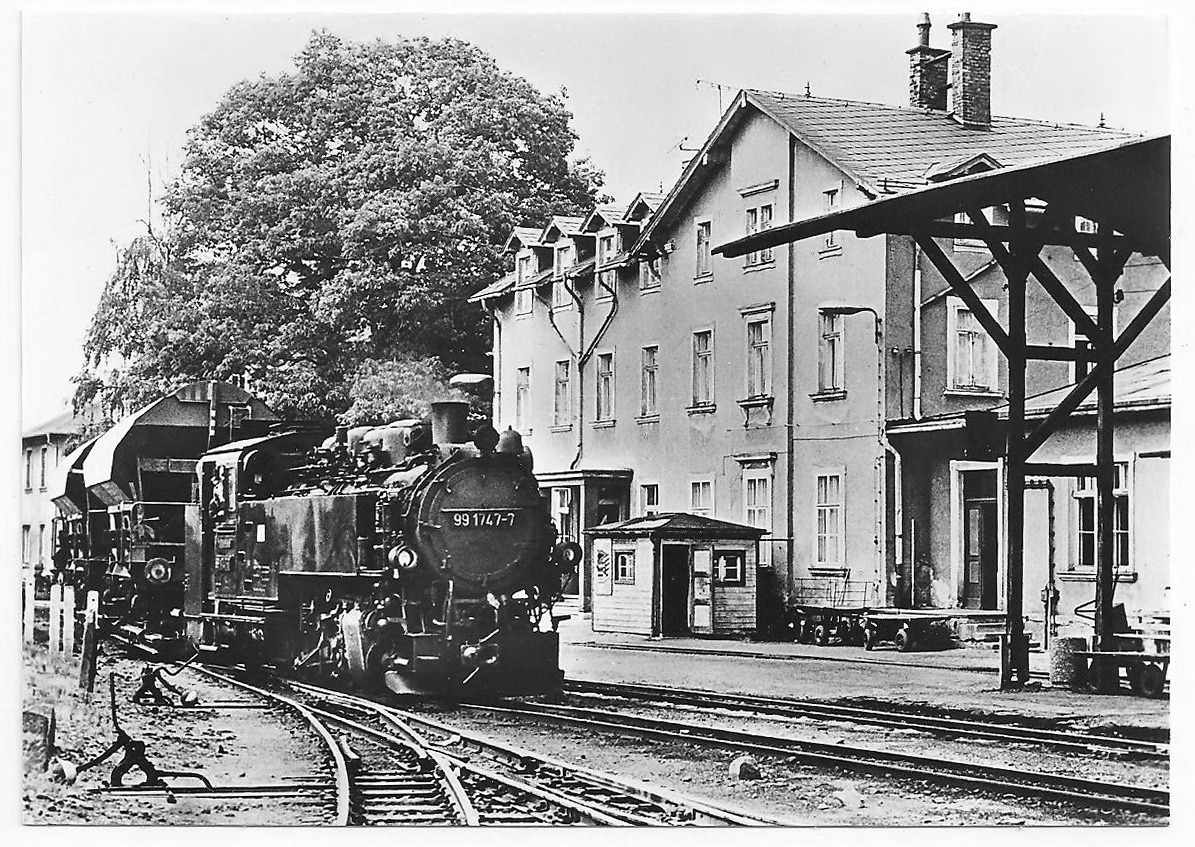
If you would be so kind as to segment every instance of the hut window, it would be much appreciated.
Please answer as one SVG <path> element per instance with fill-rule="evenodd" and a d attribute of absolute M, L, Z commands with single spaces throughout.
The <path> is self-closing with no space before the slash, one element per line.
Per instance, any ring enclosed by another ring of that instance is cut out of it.
<path fill-rule="evenodd" d="M 715 572 L 717 581 L 724 585 L 745 585 L 744 551 L 731 551 L 721 550 L 715 552 Z"/>
<path fill-rule="evenodd" d="M 615 551 L 614 556 L 614 582 L 620 584 L 634 584 L 635 580 L 635 556 L 634 551 Z"/>

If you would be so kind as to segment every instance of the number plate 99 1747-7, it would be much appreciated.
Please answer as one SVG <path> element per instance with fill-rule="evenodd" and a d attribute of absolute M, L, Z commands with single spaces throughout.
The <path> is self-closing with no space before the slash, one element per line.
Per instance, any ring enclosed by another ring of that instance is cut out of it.
<path fill-rule="evenodd" d="M 510 509 L 458 509 L 456 510 L 443 510 L 445 526 L 455 528 L 477 528 L 514 529 L 518 524 L 518 511 Z"/>

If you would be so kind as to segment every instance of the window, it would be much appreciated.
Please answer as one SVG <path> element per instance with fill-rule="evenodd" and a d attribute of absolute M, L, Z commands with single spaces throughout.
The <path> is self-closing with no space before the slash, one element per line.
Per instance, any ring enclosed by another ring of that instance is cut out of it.
<path fill-rule="evenodd" d="M 45 557 L 45 548 L 46 526 L 40 523 L 39 528 L 38 539 L 37 562 L 40 565 L 44 565 Z"/>
<path fill-rule="evenodd" d="M 839 187 L 823 192 L 824 200 L 824 210 L 827 215 L 838 210 L 840 203 L 841 187 Z M 824 238 L 823 249 L 828 250 L 839 247 L 836 235 L 836 231 L 829 231 Z"/>
<path fill-rule="evenodd" d="M 554 276 L 559 279 L 564 277 L 565 271 L 572 266 L 572 245 L 564 245 L 557 248 L 555 255 L 555 259 Z"/>
<path fill-rule="evenodd" d="M 22 562 L 27 565 L 30 561 L 31 525 L 22 525 Z"/>
<path fill-rule="evenodd" d="M 695 274 L 698 278 L 712 275 L 711 254 L 711 221 L 697 222 L 696 229 L 696 267 Z"/>
<path fill-rule="evenodd" d="M 515 408 L 515 427 L 518 432 L 525 432 L 528 423 L 530 382 L 530 367 L 517 368 L 516 375 Z"/>
<path fill-rule="evenodd" d="M 560 534 L 560 540 L 579 540 L 573 506 L 574 501 L 572 488 L 567 487 L 553 488 L 554 496 L 554 511 L 557 527 Z"/>
<path fill-rule="evenodd" d="M 948 390 L 993 392 L 998 389 L 998 363 L 994 339 L 990 338 L 974 314 L 959 299 L 951 297 L 948 301 L 948 336 L 950 347 L 948 351 Z M 983 300 L 983 306 L 994 316 L 998 314 L 999 303 L 995 300 Z"/>
<path fill-rule="evenodd" d="M 752 235 L 770 228 L 772 224 L 773 207 L 770 203 L 761 206 L 746 209 L 746 235 Z M 773 258 L 773 248 L 764 248 L 747 254 L 746 261 L 747 267 L 771 262 Z"/>
<path fill-rule="evenodd" d="M 634 584 L 635 578 L 635 555 L 633 550 L 616 550 L 614 553 L 614 580 L 616 584 Z"/>
<path fill-rule="evenodd" d="M 712 330 L 704 330 L 693 333 L 692 388 L 692 401 L 694 406 L 707 406 L 713 404 L 713 351 Z"/>
<path fill-rule="evenodd" d="M 691 499 L 690 510 L 693 514 L 702 515 L 710 515 L 713 510 L 712 480 L 696 480 L 691 482 Z"/>
<path fill-rule="evenodd" d="M 659 514 L 659 488 L 658 484 L 644 484 L 640 486 L 640 513 L 644 516 Z"/>
<path fill-rule="evenodd" d="M 641 416 L 649 416 L 658 414 L 657 402 L 658 350 L 658 346 L 648 346 L 641 349 Z"/>
<path fill-rule="evenodd" d="M 843 315 L 821 312 L 819 318 L 818 384 L 819 392 L 828 393 L 845 391 L 844 368 L 844 360 Z"/>
<path fill-rule="evenodd" d="M 571 364 L 569 360 L 556 361 L 555 372 L 553 418 L 553 424 L 557 426 L 563 426 L 571 423 Z"/>
<path fill-rule="evenodd" d="M 640 262 L 639 267 L 640 276 L 639 278 L 640 290 L 643 291 L 658 289 L 660 285 L 660 277 L 659 270 L 655 262 L 645 259 Z"/>
<path fill-rule="evenodd" d="M 1092 350 L 1091 340 L 1084 334 L 1078 331 L 1073 321 L 1068 321 L 1069 338 L 1068 345 L 1073 348 L 1084 350 Z M 1084 361 L 1070 362 L 1071 382 L 1076 383 L 1085 377 L 1090 369 L 1092 363 Z M 1094 306 L 1083 306 L 1083 310 L 1094 320 L 1098 320 L 1098 309 Z"/>
<path fill-rule="evenodd" d="M 843 545 L 843 514 L 842 475 L 838 472 L 831 473 L 818 473 L 816 477 L 816 516 L 815 565 L 821 567 L 843 567 L 845 559 Z"/>
<path fill-rule="evenodd" d="M 1076 540 L 1075 557 L 1072 569 L 1095 569 L 1097 565 L 1097 549 L 1096 542 L 1097 508 L 1096 480 L 1090 477 L 1082 477 L 1075 480 L 1073 492 L 1076 515 Z M 1116 462 L 1113 489 L 1113 567 L 1118 570 L 1129 567 L 1129 517 L 1128 462 Z"/>
<path fill-rule="evenodd" d="M 748 321 L 747 326 L 747 389 L 749 398 L 767 397 L 771 395 L 770 319 Z"/>
<path fill-rule="evenodd" d="M 614 388 L 614 358 L 613 353 L 604 353 L 597 356 L 596 384 L 596 420 L 601 421 L 613 420 Z"/>
<path fill-rule="evenodd" d="M 1097 233 L 1098 229 L 1097 223 L 1093 220 L 1078 216 L 1075 219 L 1075 223 L 1076 233 L 1093 234 Z"/>
<path fill-rule="evenodd" d="M 599 269 L 615 258 L 617 250 L 617 232 L 599 235 L 597 246 L 597 255 L 596 264 Z M 595 293 L 596 299 L 607 299 L 611 298 L 617 282 L 616 271 L 612 270 L 598 272 L 598 286 Z"/>
<path fill-rule="evenodd" d="M 986 252 L 988 248 L 986 242 L 981 238 L 975 238 L 955 237 L 954 242 L 954 251 L 959 252 Z M 1008 225 L 1008 211 L 1006 206 L 994 206 L 982 209 L 984 218 L 993 226 Z M 969 225 L 973 223 L 968 212 L 957 212 L 954 217 L 954 222 L 958 224 Z"/>
<path fill-rule="evenodd" d="M 715 550 L 714 554 L 715 566 L 714 571 L 716 581 L 721 584 L 742 586 L 745 582 L 744 551 L 737 551 Z"/>
<path fill-rule="evenodd" d="M 766 530 L 769 536 L 772 530 L 771 507 L 771 470 L 745 471 L 743 476 L 745 513 L 744 522 L 748 525 Z M 770 564 L 771 543 L 766 536 L 760 540 L 759 551 L 759 564 L 764 565 Z"/>
<path fill-rule="evenodd" d="M 532 276 L 532 256 L 521 256 L 518 260 L 515 297 L 515 311 L 516 315 L 528 314 L 532 312 L 533 299 L 532 290 L 526 285 Z"/>
<path fill-rule="evenodd" d="M 27 449 L 25 455 L 25 481 L 24 486 L 26 491 L 32 490 L 32 477 L 33 455 L 33 449 Z"/>
<path fill-rule="evenodd" d="M 42 446 L 40 453 L 40 489 L 44 491 L 47 487 L 46 477 L 47 469 L 47 461 L 48 447 Z"/>
<path fill-rule="evenodd" d="M 552 299 L 551 304 L 554 309 L 568 308 L 572 303 L 566 281 L 562 278 L 554 281 L 552 284 Z"/>

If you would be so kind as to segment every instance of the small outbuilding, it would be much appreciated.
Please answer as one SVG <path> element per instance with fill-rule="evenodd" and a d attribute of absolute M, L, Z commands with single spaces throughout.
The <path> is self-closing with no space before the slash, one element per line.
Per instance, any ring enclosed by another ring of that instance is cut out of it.
<path fill-rule="evenodd" d="M 592 539 L 593 606 L 592 628 L 598 632 L 621 632 L 663 636 L 694 635 L 752 635 L 756 628 L 758 542 L 765 529 L 684 513 L 665 513 L 643 516 L 599 526 L 587 531 Z"/>

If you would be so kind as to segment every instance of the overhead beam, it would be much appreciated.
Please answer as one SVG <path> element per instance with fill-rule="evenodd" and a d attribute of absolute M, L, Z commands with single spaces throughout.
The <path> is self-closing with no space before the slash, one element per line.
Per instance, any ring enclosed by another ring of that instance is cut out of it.
<path fill-rule="evenodd" d="M 1021 258 L 1028 263 L 1028 268 L 1046 291 L 1070 318 L 1078 330 L 1094 342 L 1099 336 L 1097 325 L 1078 303 L 1066 287 L 1049 268 L 1036 251 L 1026 251 Z M 1013 261 L 1008 251 L 990 233 L 994 228 L 987 222 L 986 217 L 980 209 L 975 208 L 967 210 L 977 228 L 984 233 L 983 237 L 993 255 L 1007 276 L 1013 267 Z M 1035 243 L 1039 243 L 1034 232 L 1032 236 Z"/>
<path fill-rule="evenodd" d="M 1082 348 L 1042 345 L 1027 345 L 1025 349 L 1027 359 L 1050 361 L 1079 362 L 1097 362 L 1097 353 L 1092 347 Z"/>
<path fill-rule="evenodd" d="M 984 240 L 984 235 L 972 224 L 953 221 L 915 221 L 908 224 L 886 221 L 873 227 L 859 226 L 854 231 L 859 238 L 867 238 L 882 234 L 914 236 L 921 233 L 937 238 Z M 1036 238 L 1045 245 L 1070 247 L 1077 243 L 1084 246 L 1095 247 L 1106 241 L 1096 234 L 1050 230 L 1030 229 Z M 989 225 L 992 237 L 1006 244 L 1015 234 L 1010 227 L 999 225 Z"/>
<path fill-rule="evenodd" d="M 1006 358 L 1010 355 L 1010 345 L 1008 335 L 995 317 L 991 315 L 971 286 L 962 276 L 936 242 L 929 235 L 920 234 L 913 236 L 923 253 L 934 265 L 956 294 L 961 298 L 995 342 Z"/>
<path fill-rule="evenodd" d="M 1053 477 L 1095 477 L 1097 472 L 1097 465 L 1093 464 L 1032 463 L 1024 463 L 1023 468 L 1026 475 Z"/>

